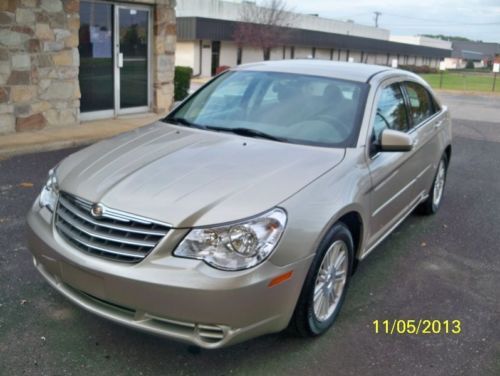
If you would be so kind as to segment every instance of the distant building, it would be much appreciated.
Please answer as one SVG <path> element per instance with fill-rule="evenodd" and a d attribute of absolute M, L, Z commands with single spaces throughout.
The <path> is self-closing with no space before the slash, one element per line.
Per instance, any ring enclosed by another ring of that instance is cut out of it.
<path fill-rule="evenodd" d="M 270 51 L 270 60 L 308 58 L 360 62 L 390 66 L 393 60 L 397 60 L 399 65 L 428 65 L 432 67 L 438 67 L 441 60 L 451 55 L 451 46 L 440 41 L 425 44 L 391 40 L 389 31 L 385 29 L 319 17 L 317 15 L 293 14 L 293 27 L 286 29 L 288 37 L 285 45 L 274 48 Z M 234 40 L 234 31 L 241 18 L 242 1 L 202 0 L 177 0 L 176 12 L 177 18 L 176 64 L 193 67 L 193 74 L 205 77 L 213 76 L 218 66 L 231 66 L 263 60 L 263 54 L 260 49 L 249 46 L 238 46 Z"/>
<path fill-rule="evenodd" d="M 475 68 L 480 68 L 489 66 L 494 62 L 500 62 L 500 43 L 489 43 L 465 41 L 455 41 L 452 46 L 453 48 L 451 57 L 445 59 L 446 69 L 462 69 L 467 66 L 467 62 L 472 61 Z"/>
<path fill-rule="evenodd" d="M 391 35 L 390 38 L 391 41 L 396 42 L 416 45 L 423 46 L 431 47 L 448 50 L 452 50 L 452 42 L 440 39 L 421 36 L 395 36 Z"/>

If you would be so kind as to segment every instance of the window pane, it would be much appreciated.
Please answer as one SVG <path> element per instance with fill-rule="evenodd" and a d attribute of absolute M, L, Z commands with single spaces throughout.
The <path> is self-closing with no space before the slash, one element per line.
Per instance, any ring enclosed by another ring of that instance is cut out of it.
<path fill-rule="evenodd" d="M 84 112 L 113 109 L 114 105 L 113 57 L 112 50 L 112 38 L 113 34 L 112 17 L 112 4 L 96 3 L 80 1 L 80 12 L 79 47 L 80 61 L 79 76 L 81 95 L 81 111 Z"/>
<path fill-rule="evenodd" d="M 410 103 L 411 113 L 413 125 L 417 125 L 429 117 L 434 113 L 432 103 L 430 99 L 429 95 L 426 89 L 420 85 L 416 83 L 410 82 L 405 83 Z"/>
<path fill-rule="evenodd" d="M 119 10 L 119 21 L 120 51 L 123 55 L 123 66 L 120 70 L 120 108 L 148 106 L 148 12 L 143 10 L 129 9 L 130 8 L 122 9 Z"/>
<path fill-rule="evenodd" d="M 385 129 L 390 129 L 402 131 L 406 131 L 408 127 L 406 108 L 403 95 L 399 84 L 396 84 L 389 86 L 382 91 L 377 108 L 377 112 L 374 124 L 374 137 L 375 141 L 379 140 L 381 132 Z"/>

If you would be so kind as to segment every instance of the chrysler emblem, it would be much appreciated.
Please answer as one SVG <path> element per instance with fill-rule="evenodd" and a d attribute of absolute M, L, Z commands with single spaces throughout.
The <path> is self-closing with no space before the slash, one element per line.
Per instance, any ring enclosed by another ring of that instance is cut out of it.
<path fill-rule="evenodd" d="M 91 215 L 94 217 L 98 218 L 102 216 L 103 214 L 103 206 L 99 204 L 94 204 L 91 208 Z"/>

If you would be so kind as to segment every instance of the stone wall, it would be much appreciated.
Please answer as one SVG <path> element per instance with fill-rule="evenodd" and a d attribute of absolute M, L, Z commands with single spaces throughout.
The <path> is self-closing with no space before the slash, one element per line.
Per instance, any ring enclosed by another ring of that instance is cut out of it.
<path fill-rule="evenodd" d="M 153 16 L 153 59 L 152 70 L 153 92 L 153 111 L 157 113 L 163 113 L 169 110 L 173 104 L 174 88 L 173 80 L 174 78 L 176 34 L 176 27 L 175 0 L 157 0 Z"/>
<path fill-rule="evenodd" d="M 80 96 L 78 77 L 79 56 L 78 52 L 79 0 L 0 0 L 0 133 L 20 132 L 48 127 L 73 125 L 78 123 Z"/>
<path fill-rule="evenodd" d="M 79 11 L 80 5 L 79 0 L 0 0 L 0 134 L 42 129 L 46 127 L 71 126 L 79 123 L 80 93 L 78 78 L 79 63 L 78 42 L 78 34 L 80 23 Z M 173 103 L 173 78 L 174 74 L 176 33 L 175 0 L 124 0 L 120 2 L 140 3 L 152 6 L 153 20 L 152 54 L 153 58 L 151 75 L 153 88 L 152 111 L 161 114 L 169 110 Z"/>

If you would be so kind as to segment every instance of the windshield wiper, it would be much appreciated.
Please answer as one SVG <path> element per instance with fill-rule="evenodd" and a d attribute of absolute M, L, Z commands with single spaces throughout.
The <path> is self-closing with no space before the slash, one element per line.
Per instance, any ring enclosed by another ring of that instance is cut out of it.
<path fill-rule="evenodd" d="M 233 133 L 238 135 L 265 139 L 282 142 L 288 142 L 288 140 L 284 138 L 277 137 L 261 131 L 249 128 L 237 127 L 239 128 L 231 128 L 212 126 L 206 126 L 205 129 Z"/>
<path fill-rule="evenodd" d="M 172 117 L 170 118 L 168 117 L 163 120 L 177 125 L 182 125 L 192 127 L 203 129 L 206 129 L 207 127 L 203 125 L 197 124 L 190 121 L 185 118 L 181 117 Z"/>
<path fill-rule="evenodd" d="M 260 138 L 276 141 L 283 142 L 289 142 L 287 139 L 274 136 L 261 131 L 248 128 L 239 127 L 237 128 L 228 128 L 224 127 L 203 125 L 194 123 L 182 117 L 174 117 L 168 118 L 168 117 L 163 120 L 177 125 L 181 125 L 203 129 L 216 131 L 227 132 L 249 137 Z"/>

